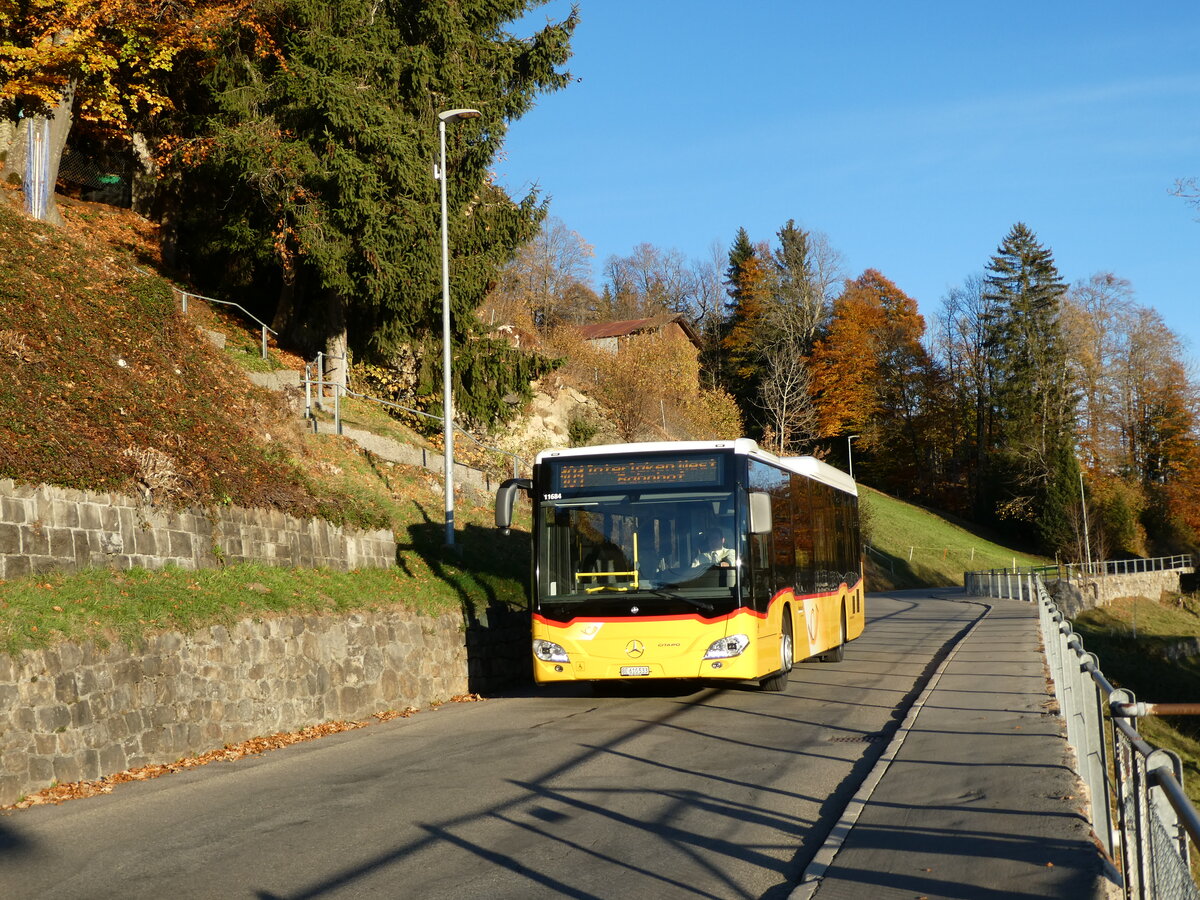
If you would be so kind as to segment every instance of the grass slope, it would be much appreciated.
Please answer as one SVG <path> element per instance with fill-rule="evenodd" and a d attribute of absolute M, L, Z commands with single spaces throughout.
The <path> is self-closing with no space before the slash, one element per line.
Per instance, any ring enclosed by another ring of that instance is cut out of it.
<path fill-rule="evenodd" d="M 1009 548 L 993 540 L 986 531 L 905 502 L 860 485 L 860 507 L 864 540 L 868 547 L 866 554 L 866 574 L 868 591 L 895 588 L 962 585 L 963 572 L 1013 566 L 1043 565 L 1047 559 Z"/>

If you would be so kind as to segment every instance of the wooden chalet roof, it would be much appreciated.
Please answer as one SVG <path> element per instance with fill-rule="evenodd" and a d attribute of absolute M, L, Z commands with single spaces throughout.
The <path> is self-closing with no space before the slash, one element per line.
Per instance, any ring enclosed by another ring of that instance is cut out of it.
<path fill-rule="evenodd" d="M 646 318 L 596 323 L 580 327 L 580 332 L 585 340 L 597 340 L 607 338 L 629 336 L 650 331 L 656 331 L 672 323 L 677 323 L 691 342 L 699 347 L 701 338 L 683 313 L 675 313 Z"/>

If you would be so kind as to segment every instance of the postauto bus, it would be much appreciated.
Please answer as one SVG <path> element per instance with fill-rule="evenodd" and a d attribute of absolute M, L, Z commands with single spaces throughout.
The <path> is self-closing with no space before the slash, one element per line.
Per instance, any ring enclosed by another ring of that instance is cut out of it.
<path fill-rule="evenodd" d="M 507 533 L 519 490 L 532 498 L 532 652 L 536 682 L 654 679 L 703 679 L 758 683 L 766 691 L 782 691 L 795 660 L 841 661 L 846 643 L 860 636 L 864 627 L 864 592 L 855 483 L 848 475 L 812 457 L 779 458 L 761 449 L 750 439 L 728 441 L 639 443 L 546 451 L 537 456 L 530 479 L 509 479 L 497 491 L 496 525 Z"/>

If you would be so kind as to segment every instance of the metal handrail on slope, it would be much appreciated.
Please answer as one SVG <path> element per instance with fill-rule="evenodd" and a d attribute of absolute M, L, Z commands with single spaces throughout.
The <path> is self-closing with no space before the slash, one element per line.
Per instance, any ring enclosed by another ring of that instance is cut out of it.
<path fill-rule="evenodd" d="M 440 422 L 444 421 L 444 417 L 411 408 L 389 401 L 352 391 L 339 383 L 325 380 L 321 360 L 329 355 L 321 352 L 316 366 L 319 376 L 313 380 L 310 364 L 305 365 L 304 379 L 306 391 L 305 419 L 312 419 L 312 386 L 334 388 L 335 432 L 341 435 L 340 398 L 342 394 L 430 418 Z M 267 333 L 278 336 L 276 331 L 240 304 L 201 295 L 172 286 L 173 291 L 181 297 L 182 312 L 186 315 L 188 298 L 234 307 L 258 324 L 262 330 L 261 352 L 263 360 L 267 359 Z M 519 477 L 519 465 L 528 465 L 524 459 L 515 453 L 488 446 L 482 443 L 456 423 L 453 423 L 455 431 L 485 451 L 511 457 L 513 461 L 513 477 Z"/>
<path fill-rule="evenodd" d="M 267 343 L 267 334 L 277 335 L 278 333 L 244 307 L 235 302 L 221 300 L 182 290 L 172 285 L 172 290 L 181 297 L 182 312 L 186 315 L 187 311 L 188 298 L 192 298 L 202 300 L 206 302 L 234 307 L 258 324 L 261 329 L 261 358 L 265 360 L 268 358 Z"/>
<path fill-rule="evenodd" d="M 319 401 L 314 404 L 312 391 L 315 386 L 321 393 L 326 388 L 332 388 L 334 396 L 334 426 L 336 434 L 342 434 L 340 400 L 343 395 L 363 400 L 443 422 L 445 417 L 415 409 L 390 401 L 353 391 L 337 382 L 328 381 L 312 377 L 310 366 L 306 364 L 304 378 L 306 401 L 304 418 L 313 419 L 313 407 L 320 405 Z M 458 424 L 453 423 L 456 434 L 463 436 L 485 451 L 511 457 L 513 468 L 513 478 L 519 477 L 520 466 L 528 467 L 528 463 L 517 454 L 483 444 Z"/>

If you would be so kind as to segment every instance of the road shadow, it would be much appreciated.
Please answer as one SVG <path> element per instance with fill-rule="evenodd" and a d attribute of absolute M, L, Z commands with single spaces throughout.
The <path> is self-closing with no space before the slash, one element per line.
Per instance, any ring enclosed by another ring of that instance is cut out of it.
<path fill-rule="evenodd" d="M 455 531 L 456 547 L 446 547 L 444 520 L 434 517 L 422 503 L 415 504 L 423 520 L 407 527 L 407 541 L 397 540 L 397 565 L 406 570 L 405 555 L 414 552 L 437 578 L 450 587 L 457 596 L 464 623 L 468 661 L 468 690 L 482 696 L 491 696 L 532 683 L 532 661 L 529 644 L 531 629 L 529 594 L 531 539 L 529 533 L 515 528 L 509 535 L 501 535 L 497 529 L 470 524 Z"/>

